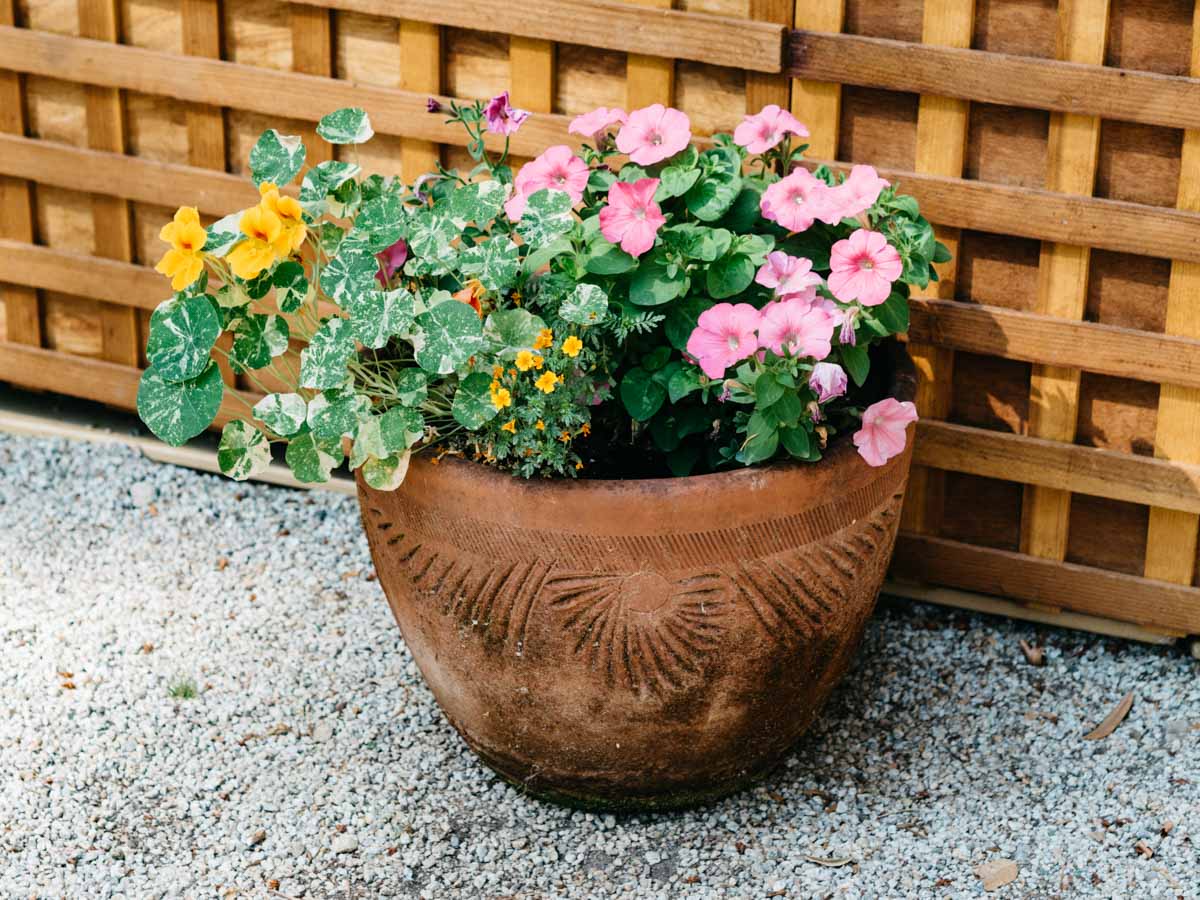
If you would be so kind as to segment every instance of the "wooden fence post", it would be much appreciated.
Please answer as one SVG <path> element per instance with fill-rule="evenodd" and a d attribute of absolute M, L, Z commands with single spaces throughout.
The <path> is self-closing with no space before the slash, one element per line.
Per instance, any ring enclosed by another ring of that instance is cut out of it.
<path fill-rule="evenodd" d="M 790 109 L 791 95 L 791 81 L 784 75 L 776 75 L 747 71 L 745 92 L 746 100 L 746 113 L 752 115 L 757 114 L 765 105 L 774 104 L 786 110 Z M 793 13 L 793 0 L 750 0 L 749 17 L 754 20 L 790 25 Z M 736 122 L 730 124 L 730 129 L 736 126 Z"/>
<path fill-rule="evenodd" d="M 837 83 L 793 79 L 791 95 L 791 111 L 810 130 L 808 157 L 819 160 L 832 160 L 837 159 L 841 109 L 841 85 Z M 841 32 L 844 24 L 845 0 L 795 0 L 794 28 L 827 32 Z"/>
<path fill-rule="evenodd" d="M 669 106 L 674 103 L 674 59 L 654 56 L 628 54 L 626 74 L 626 110 L 630 111 L 657 103 Z M 638 5 L 666 9 L 672 8 L 673 0 L 633 0 Z"/>
<path fill-rule="evenodd" d="M 292 4 L 290 12 L 290 18 L 293 60 L 292 65 L 293 70 L 307 74 L 328 77 L 333 76 L 333 41 L 330 10 L 321 7 Z M 306 150 L 306 167 L 333 159 L 333 147 L 317 135 L 313 125 L 305 125 L 301 131 Z"/>
<path fill-rule="evenodd" d="M 399 24 L 401 75 L 401 89 L 432 94 L 440 94 L 442 89 L 442 30 L 440 26 L 423 22 L 402 20 Z M 431 142 L 408 138 L 401 140 L 401 168 L 403 180 L 410 183 L 423 174 L 435 169 L 440 161 L 439 145 Z"/>

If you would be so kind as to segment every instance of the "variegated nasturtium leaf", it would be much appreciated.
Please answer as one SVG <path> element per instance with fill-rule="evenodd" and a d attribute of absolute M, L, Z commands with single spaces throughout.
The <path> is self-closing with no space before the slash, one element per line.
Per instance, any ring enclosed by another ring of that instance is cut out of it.
<path fill-rule="evenodd" d="M 253 408 L 254 415 L 275 434 L 286 437 L 295 434 L 304 425 L 307 415 L 307 401 L 298 393 L 271 393 L 262 398 Z"/>
<path fill-rule="evenodd" d="M 264 132 L 251 150 L 249 159 L 252 180 L 256 186 L 269 182 L 281 187 L 290 183 L 302 169 L 306 156 L 306 149 L 300 136 L 284 135 L 273 129 Z"/>
<path fill-rule="evenodd" d="M 541 332 L 546 328 L 545 322 L 539 317 L 519 308 L 498 310 L 490 314 L 483 329 L 483 334 L 493 350 L 500 358 L 511 359 L 521 350 L 530 350 Z"/>
<path fill-rule="evenodd" d="M 306 428 L 302 433 L 290 440 L 285 455 L 285 459 L 294 476 L 302 483 L 323 483 L 328 481 L 331 471 L 343 461 L 344 455 L 340 439 L 331 439 L 319 438 Z"/>
<path fill-rule="evenodd" d="M 419 211 L 411 216 L 408 222 L 408 243 L 411 254 L 418 258 L 438 258 L 447 256 L 452 250 L 451 243 L 459 234 L 460 230 L 448 215 L 431 208 L 427 208 Z"/>
<path fill-rule="evenodd" d="M 329 258 L 335 257 L 345 236 L 345 230 L 332 222 L 324 221 L 314 225 L 312 230 L 316 235 L 322 252 Z"/>
<path fill-rule="evenodd" d="M 301 387 L 316 389 L 338 388 L 344 385 L 348 378 L 347 366 L 356 349 L 352 332 L 348 321 L 338 316 L 325 321 L 312 336 L 308 346 L 301 351 Z"/>
<path fill-rule="evenodd" d="M 367 113 L 361 108 L 352 107 L 336 110 L 324 116 L 317 125 L 317 134 L 331 144 L 359 144 L 367 142 L 374 134 Z"/>
<path fill-rule="evenodd" d="M 197 377 L 205 370 L 210 360 L 210 353 L 221 331 L 221 324 L 212 301 L 206 295 L 181 295 L 161 303 L 151 316 L 146 352 L 148 360 L 163 380 L 181 382 Z"/>
<path fill-rule="evenodd" d="M 250 297 L 238 284 L 223 284 L 216 291 L 214 295 L 218 306 L 223 310 L 233 310 L 246 305 L 251 301 Z"/>
<path fill-rule="evenodd" d="M 427 398 L 427 377 L 424 372 L 416 368 L 408 368 L 401 371 L 395 378 L 395 390 L 402 405 L 409 407 L 419 407 Z"/>
<path fill-rule="evenodd" d="M 289 347 L 289 329 L 285 320 L 279 315 L 264 315 L 251 313 L 242 317 L 236 327 L 234 339 L 230 352 L 230 361 L 235 371 L 239 372 L 264 368 L 270 364 L 273 358 L 286 352 Z"/>
<path fill-rule="evenodd" d="M 455 272 L 458 266 L 459 253 L 457 249 L 449 245 L 441 245 L 436 252 L 440 255 L 422 257 L 410 256 L 404 267 L 404 273 L 412 278 L 437 277 Z"/>
<path fill-rule="evenodd" d="M 378 417 L 382 446 L 388 454 L 410 448 L 424 438 L 425 426 L 424 417 L 418 410 L 406 407 L 393 407 Z"/>
<path fill-rule="evenodd" d="M 362 467 L 362 475 L 367 484 L 374 489 L 384 491 L 391 491 L 398 488 L 406 476 L 411 455 L 409 452 L 381 458 L 371 457 L 366 460 Z"/>
<path fill-rule="evenodd" d="M 292 313 L 299 309 L 308 298 L 310 287 L 303 265 L 295 260 L 288 260 L 279 264 L 273 273 L 272 282 L 275 289 L 277 302 L 280 310 L 285 313 Z"/>
<path fill-rule="evenodd" d="M 484 346 L 480 321 L 474 309 L 469 305 L 453 300 L 448 300 L 433 307 L 416 318 L 421 330 L 414 340 L 415 358 L 419 366 L 430 374 L 450 374 L 462 366 Z"/>
<path fill-rule="evenodd" d="M 545 188 L 529 196 L 525 210 L 516 228 L 531 248 L 536 249 L 551 243 L 560 236 L 570 231 L 574 223 L 571 212 L 573 204 L 570 195 L 563 191 Z"/>
<path fill-rule="evenodd" d="M 503 183 L 493 179 L 471 183 L 458 188 L 450 195 L 449 206 L 451 217 L 462 223 L 473 222 L 481 228 L 498 215 L 503 206 L 506 192 Z"/>
<path fill-rule="evenodd" d="M 452 404 L 451 412 L 454 419 L 469 430 L 477 430 L 497 415 L 499 409 L 492 403 L 490 387 L 492 380 L 488 373 L 476 372 L 469 375 L 459 383 Z"/>
<path fill-rule="evenodd" d="M 344 307 L 351 301 L 375 289 L 378 285 L 375 275 L 380 271 L 378 261 L 372 252 L 360 245 L 344 241 L 338 253 L 320 273 L 320 286 L 329 299 Z"/>
<path fill-rule="evenodd" d="M 384 347 L 392 336 L 409 334 L 413 331 L 415 314 L 413 294 L 403 288 L 390 291 L 371 290 L 347 302 L 345 307 L 350 316 L 350 323 L 354 337 L 367 348 L 376 349 Z"/>
<path fill-rule="evenodd" d="M 334 439 L 345 436 L 354 437 L 360 422 L 371 413 L 371 401 L 367 396 L 350 391 L 325 391 L 310 400 L 308 404 L 307 423 L 312 432 L 319 438 Z"/>
<path fill-rule="evenodd" d="M 459 268 L 462 273 L 477 278 L 489 291 L 504 291 L 515 284 L 520 267 L 519 251 L 515 243 L 505 236 L 497 235 L 464 250 L 460 255 Z"/>
<path fill-rule="evenodd" d="M 271 458 L 270 443 L 264 434 L 258 429 L 243 421 L 237 420 L 228 423 L 224 426 L 217 453 L 218 463 L 222 473 L 236 480 L 245 480 L 259 474 L 270 466 Z"/>
<path fill-rule="evenodd" d="M 559 310 L 559 317 L 567 322 L 583 325 L 592 325 L 604 320 L 608 312 L 608 297 L 599 286 L 587 283 L 581 283 L 575 287 L 571 294 L 562 301 Z"/>
<path fill-rule="evenodd" d="M 244 238 L 240 228 L 241 219 L 244 211 L 240 211 L 224 217 L 206 228 L 207 237 L 203 252 L 213 255 L 223 257 L 239 242 Z"/>
<path fill-rule="evenodd" d="M 195 378 L 180 382 L 165 380 L 154 366 L 147 368 L 141 377 L 137 398 L 137 410 L 141 419 L 156 436 L 172 446 L 180 446 L 188 440 L 204 431 L 213 421 L 219 411 L 224 392 L 224 384 L 217 364 L 211 360 L 207 367 Z"/>
<path fill-rule="evenodd" d="M 386 193 L 364 202 L 355 220 L 354 227 L 355 233 L 363 236 L 366 244 L 372 252 L 379 252 L 391 246 L 406 235 L 407 225 L 405 208 L 399 196 L 393 193 Z"/>
<path fill-rule="evenodd" d="M 358 175 L 362 169 L 357 164 L 335 160 L 323 162 L 309 169 L 302 182 L 299 198 L 302 208 L 314 219 L 325 213 L 329 207 L 328 197 L 348 181 Z"/>

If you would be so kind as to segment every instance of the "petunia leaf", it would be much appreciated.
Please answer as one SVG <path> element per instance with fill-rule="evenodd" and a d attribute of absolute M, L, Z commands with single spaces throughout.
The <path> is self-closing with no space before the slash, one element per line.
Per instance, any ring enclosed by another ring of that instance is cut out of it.
<path fill-rule="evenodd" d="M 207 367 L 197 377 L 184 381 L 176 382 L 165 380 L 153 365 L 145 370 L 140 380 L 137 398 L 137 410 L 142 420 L 156 436 L 172 446 L 180 446 L 188 440 L 204 431 L 212 422 L 219 411 L 224 392 L 224 384 L 216 361 L 210 361 Z"/>
<path fill-rule="evenodd" d="M 337 110 L 322 117 L 316 128 L 317 134 L 328 142 L 341 145 L 366 143 L 374 134 L 368 115 L 362 108 L 351 107 Z"/>
<path fill-rule="evenodd" d="M 181 382 L 200 376 L 210 362 L 210 353 L 221 331 L 221 324 L 212 301 L 206 295 L 180 295 L 160 304 L 151 315 L 146 351 L 148 360 L 163 380 Z"/>
<path fill-rule="evenodd" d="M 236 480 L 245 480 L 259 474 L 270 466 L 271 458 L 270 443 L 264 434 L 258 429 L 244 421 L 236 420 L 228 423 L 224 426 L 217 453 L 218 463 L 222 473 Z"/>
<path fill-rule="evenodd" d="M 306 156 L 306 149 L 300 136 L 282 135 L 274 129 L 269 129 L 262 134 L 250 152 L 249 160 L 252 180 L 257 187 L 266 182 L 282 186 L 290 183 L 302 169 Z"/>

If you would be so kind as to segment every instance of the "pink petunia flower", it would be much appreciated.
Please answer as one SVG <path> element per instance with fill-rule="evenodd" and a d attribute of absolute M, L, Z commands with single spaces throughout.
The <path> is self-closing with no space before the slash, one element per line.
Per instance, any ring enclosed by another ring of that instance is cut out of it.
<path fill-rule="evenodd" d="M 816 219 L 832 224 L 839 221 L 836 210 L 832 207 L 829 195 L 831 190 L 825 183 L 803 168 L 797 168 L 785 178 L 769 186 L 763 194 L 760 206 L 763 217 L 776 222 L 790 232 L 801 232 L 807 230 Z"/>
<path fill-rule="evenodd" d="M 839 218 L 830 224 L 834 224 L 844 218 L 852 218 L 867 210 L 875 203 L 883 189 L 889 186 L 890 182 L 879 177 L 875 169 L 868 165 L 855 165 L 846 179 L 842 184 L 830 190 L 830 199 L 832 207 L 837 210 Z"/>
<path fill-rule="evenodd" d="M 508 90 L 490 99 L 484 109 L 484 116 L 487 130 L 497 134 L 508 135 L 515 133 L 530 115 L 528 111 L 512 107 L 510 103 Z"/>
<path fill-rule="evenodd" d="M 609 130 L 611 126 L 618 124 L 623 125 L 627 122 L 628 116 L 623 109 L 615 108 L 600 107 L 590 112 L 577 116 L 572 120 L 568 128 L 568 133 L 577 134 L 590 139 L 602 134 Z"/>
<path fill-rule="evenodd" d="M 824 280 L 812 270 L 812 261 L 803 257 L 793 257 L 781 251 L 770 252 L 756 274 L 755 282 L 765 287 L 772 288 L 776 296 L 805 301 L 810 304 L 816 299 L 816 289 Z"/>
<path fill-rule="evenodd" d="M 649 165 L 669 158 L 687 147 L 691 139 L 690 120 L 680 111 L 657 103 L 629 114 L 616 139 L 618 151 L 628 155 L 631 161 L 639 165 Z"/>
<path fill-rule="evenodd" d="M 375 255 L 380 264 L 380 271 L 376 273 L 376 278 L 382 286 L 386 286 L 392 277 L 404 264 L 408 257 L 408 249 L 405 239 L 399 239 L 392 245 Z"/>
<path fill-rule="evenodd" d="M 787 133 L 805 138 L 810 134 L 806 127 L 787 111 L 774 104 L 768 104 L 756 115 L 747 115 L 734 131 L 734 141 L 752 154 L 761 154 L 773 148 L 781 142 Z"/>
<path fill-rule="evenodd" d="M 735 304 L 721 303 L 708 309 L 699 316 L 697 325 L 689 338 L 686 349 L 688 354 L 695 358 L 706 375 L 714 379 L 722 378 L 729 367 L 754 353 L 759 348 L 756 333 L 761 321 L 761 315 L 757 309 L 746 303 Z"/>
<path fill-rule="evenodd" d="M 794 357 L 812 357 L 819 360 L 828 355 L 832 348 L 831 343 L 835 327 L 834 319 L 826 310 L 801 300 L 785 299 L 770 303 L 762 310 L 762 323 L 759 329 L 759 346 L 780 356 L 786 353 Z"/>
<path fill-rule="evenodd" d="M 882 233 L 859 228 L 849 238 L 836 242 L 831 249 L 831 270 L 828 280 L 829 288 L 836 298 L 844 302 L 856 301 L 865 306 L 876 306 L 886 301 L 891 291 L 891 284 L 901 275 L 903 266 L 898 253 L 887 241 Z"/>
<path fill-rule="evenodd" d="M 505 204 L 505 212 L 511 221 L 519 221 L 524 212 L 528 197 L 542 189 L 562 190 L 569 194 L 573 203 L 581 201 L 589 176 L 588 165 L 573 153 L 570 147 L 563 145 L 551 146 L 539 156 L 521 167 L 514 181 L 514 194 Z"/>
<path fill-rule="evenodd" d="M 809 385 L 816 394 L 819 403 L 824 403 L 846 393 L 848 385 L 846 372 L 838 363 L 818 362 L 814 367 L 810 376 Z"/>
<path fill-rule="evenodd" d="M 918 416 L 914 404 L 908 401 L 900 402 L 891 397 L 870 405 L 862 414 L 862 428 L 852 438 L 859 453 L 868 464 L 875 467 L 882 466 L 890 459 L 902 453 L 905 448 L 908 424 L 918 421 Z"/>
<path fill-rule="evenodd" d="M 637 258 L 654 245 L 656 233 L 666 220 L 659 206 L 654 200 L 654 195 L 659 183 L 659 179 L 645 178 L 632 183 L 614 182 L 608 193 L 608 203 L 599 212 L 600 232 L 611 243 L 618 243 L 625 252 Z"/>

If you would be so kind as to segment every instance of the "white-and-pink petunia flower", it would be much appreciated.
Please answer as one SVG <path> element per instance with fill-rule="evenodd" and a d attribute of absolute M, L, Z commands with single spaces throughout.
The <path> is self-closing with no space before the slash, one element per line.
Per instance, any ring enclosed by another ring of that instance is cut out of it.
<path fill-rule="evenodd" d="M 859 453 L 868 464 L 876 467 L 884 465 L 887 461 L 903 452 L 906 444 L 907 426 L 919 418 L 914 403 L 907 401 L 901 402 L 890 397 L 870 405 L 863 413 L 861 429 L 852 437 Z"/>
<path fill-rule="evenodd" d="M 527 110 L 511 107 L 508 90 L 490 99 L 484 109 L 484 117 L 487 130 L 502 135 L 510 135 L 517 131 L 530 114 Z"/>
<path fill-rule="evenodd" d="M 747 115 L 734 131 L 734 141 L 752 154 L 761 154 L 777 146 L 787 134 L 805 137 L 809 135 L 808 129 L 787 111 L 774 104 L 766 105 L 757 115 Z"/>
<path fill-rule="evenodd" d="M 619 244 L 626 253 L 638 257 L 652 247 L 658 230 L 666 221 L 661 209 L 653 198 L 660 181 L 654 178 L 644 178 L 632 183 L 614 182 L 608 193 L 608 202 L 599 212 L 600 233 L 611 243 Z"/>
<path fill-rule="evenodd" d="M 831 202 L 829 186 L 803 168 L 797 168 L 783 179 L 769 186 L 763 194 L 760 205 L 763 217 L 778 224 L 790 232 L 804 232 L 818 219 L 832 225 L 841 220 Z"/>
<path fill-rule="evenodd" d="M 707 376 L 714 379 L 722 378 L 727 369 L 739 361 L 748 357 L 758 349 L 757 331 L 761 321 L 761 313 L 751 305 L 744 303 L 737 304 L 721 303 L 710 308 L 699 316 L 697 326 L 689 337 L 686 349 L 688 354 L 695 359 Z"/>
<path fill-rule="evenodd" d="M 581 201 L 589 176 L 588 165 L 566 145 L 551 146 L 539 156 L 522 167 L 514 180 L 514 194 L 505 204 L 505 212 L 511 221 L 519 221 L 524 212 L 528 197 L 542 189 L 562 190 L 570 196 L 573 203 Z"/>
<path fill-rule="evenodd" d="M 786 353 L 794 357 L 811 357 L 819 360 L 830 354 L 835 326 L 834 317 L 826 310 L 799 299 L 784 299 L 767 304 L 762 311 L 762 320 L 759 330 L 759 346 L 780 356 Z"/>
<path fill-rule="evenodd" d="M 835 363 L 819 362 L 814 366 L 809 379 L 809 386 L 817 395 L 818 403 L 823 403 L 845 394 L 848 387 L 847 375 L 843 367 Z"/>
<path fill-rule="evenodd" d="M 879 177 L 875 169 L 868 165 L 855 165 L 844 182 L 830 190 L 830 199 L 832 207 L 837 210 L 839 219 L 852 218 L 872 207 L 883 190 L 891 183 Z"/>
<path fill-rule="evenodd" d="M 682 111 L 657 104 L 630 112 L 626 121 L 618 133 L 616 140 L 617 149 L 628 156 L 633 163 L 645 166 L 665 160 L 686 148 L 691 140 L 690 120 Z"/>
<path fill-rule="evenodd" d="M 615 108 L 600 107 L 590 112 L 576 116 L 569 125 L 568 132 L 592 139 L 606 132 L 614 125 L 624 125 L 629 117 L 623 109 Z"/>
<path fill-rule="evenodd" d="M 765 287 L 772 288 L 776 296 L 807 301 L 810 305 L 816 298 L 816 288 L 822 284 L 823 279 L 812 271 L 812 261 L 803 257 L 794 257 L 782 251 L 773 251 L 768 254 L 764 263 L 758 270 L 755 277 L 755 282 Z"/>
<path fill-rule="evenodd" d="M 891 291 L 891 284 L 901 276 L 903 266 L 898 253 L 880 232 L 859 228 L 849 238 L 836 242 L 831 249 L 829 289 L 837 299 L 846 302 L 857 301 L 864 306 L 876 306 L 886 301 Z"/>

